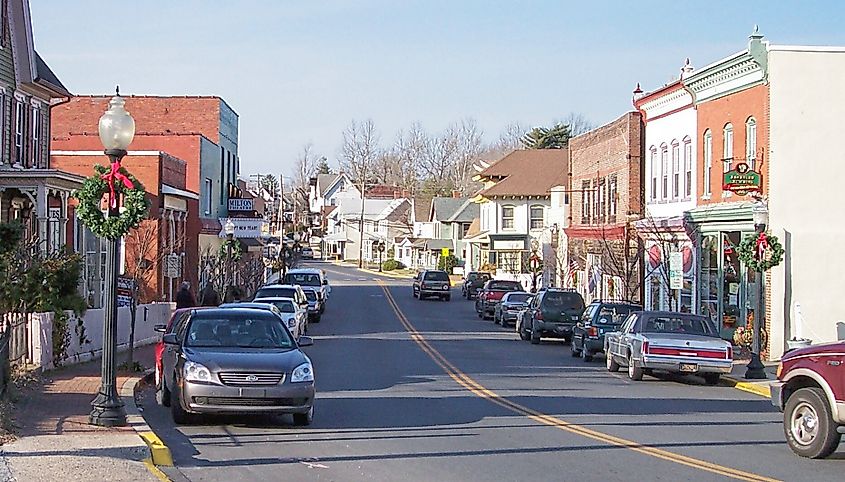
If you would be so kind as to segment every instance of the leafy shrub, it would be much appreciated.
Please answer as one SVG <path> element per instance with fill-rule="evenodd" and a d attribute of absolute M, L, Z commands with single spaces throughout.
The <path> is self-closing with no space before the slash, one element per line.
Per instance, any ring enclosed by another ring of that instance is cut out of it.
<path fill-rule="evenodd" d="M 404 264 L 397 260 L 393 259 L 388 259 L 382 263 L 382 269 L 385 271 L 390 271 L 398 269 L 405 269 L 406 267 Z"/>
<path fill-rule="evenodd" d="M 453 255 L 449 255 L 444 257 L 442 255 L 439 259 L 438 264 L 438 269 L 446 271 L 448 273 L 452 273 L 453 268 L 458 265 L 458 259 Z"/>

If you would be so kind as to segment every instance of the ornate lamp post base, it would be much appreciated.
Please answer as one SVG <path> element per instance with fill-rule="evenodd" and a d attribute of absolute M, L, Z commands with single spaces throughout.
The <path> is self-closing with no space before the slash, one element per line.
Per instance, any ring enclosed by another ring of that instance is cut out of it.
<path fill-rule="evenodd" d="M 122 426 L 126 425 L 126 417 L 123 402 L 118 398 L 110 397 L 102 392 L 100 392 L 91 404 L 93 408 L 89 416 L 89 423 L 93 425 L 108 427 Z"/>
<path fill-rule="evenodd" d="M 746 372 L 744 376 L 745 379 L 767 379 L 768 377 L 765 371 L 765 367 L 761 361 L 760 357 L 758 353 L 751 353 L 751 360 L 748 365 Z"/>

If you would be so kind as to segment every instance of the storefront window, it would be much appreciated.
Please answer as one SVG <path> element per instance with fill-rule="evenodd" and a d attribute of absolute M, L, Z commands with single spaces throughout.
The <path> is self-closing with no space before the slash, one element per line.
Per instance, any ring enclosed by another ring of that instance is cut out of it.
<path fill-rule="evenodd" d="M 510 251 L 502 251 L 497 253 L 498 260 L 496 269 L 511 273 L 520 273 L 520 252 Z"/>
<path fill-rule="evenodd" d="M 741 268 L 737 250 L 741 240 L 741 233 L 737 232 L 722 233 L 723 239 L 723 275 L 722 306 L 723 314 L 722 333 L 723 337 L 731 338 L 736 328 L 744 325 L 744 318 L 741 313 L 742 299 L 744 294 L 741 284 Z"/>
<path fill-rule="evenodd" d="M 701 250 L 701 275 L 699 287 L 700 289 L 700 314 L 707 316 L 720 327 L 722 323 L 718 322 L 719 312 L 718 304 L 719 288 L 719 262 L 717 249 L 719 236 L 718 235 L 706 235 L 702 237 Z"/>

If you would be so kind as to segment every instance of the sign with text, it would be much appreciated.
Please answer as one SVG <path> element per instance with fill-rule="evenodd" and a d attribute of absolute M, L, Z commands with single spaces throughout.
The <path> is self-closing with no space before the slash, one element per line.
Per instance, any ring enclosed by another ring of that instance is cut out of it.
<path fill-rule="evenodd" d="M 249 199 L 239 198 L 228 198 L 228 211 L 245 212 L 250 212 L 254 210 L 254 199 L 248 198 Z"/>
<path fill-rule="evenodd" d="M 724 173 L 723 186 L 723 190 L 732 192 L 739 195 L 745 195 L 751 192 L 760 192 L 762 185 L 762 178 L 759 172 L 751 170 L 747 163 L 738 163 L 735 169 Z"/>
<path fill-rule="evenodd" d="M 670 289 L 675 290 L 679 290 L 683 288 L 683 254 L 680 252 L 671 252 L 669 258 L 669 273 Z"/>
<path fill-rule="evenodd" d="M 525 250 L 525 240 L 494 240 L 492 244 L 494 250 Z"/>
<path fill-rule="evenodd" d="M 220 222 L 223 227 L 218 234 L 219 237 L 226 238 L 225 227 L 227 221 L 231 220 L 235 227 L 234 234 L 234 238 L 257 238 L 261 236 L 265 223 L 264 219 L 260 218 L 221 218 Z"/>
<path fill-rule="evenodd" d="M 117 307 L 130 306 L 133 286 L 134 286 L 134 281 L 130 278 L 119 276 L 117 279 Z"/>
<path fill-rule="evenodd" d="M 169 278 L 177 278 L 181 276 L 181 258 L 179 254 L 175 253 L 170 253 L 165 257 L 164 270 L 164 275 Z"/>

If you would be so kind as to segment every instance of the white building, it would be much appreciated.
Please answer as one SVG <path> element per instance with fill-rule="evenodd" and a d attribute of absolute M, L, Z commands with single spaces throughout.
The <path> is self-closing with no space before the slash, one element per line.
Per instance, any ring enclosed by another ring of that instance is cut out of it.
<path fill-rule="evenodd" d="M 697 191 L 696 153 L 697 149 L 697 115 L 691 94 L 684 88 L 683 79 L 691 74 L 693 70 L 687 58 L 679 79 L 643 96 L 636 92 L 635 105 L 642 114 L 645 132 L 644 155 L 644 190 L 646 213 L 644 218 L 636 222 L 637 231 L 644 242 L 647 255 L 644 264 L 644 303 L 649 310 L 692 310 L 695 305 L 694 254 L 695 248 L 684 227 L 684 212 L 696 207 Z M 681 253 L 684 271 L 682 289 L 670 289 L 669 262 L 672 253 Z"/>
<path fill-rule="evenodd" d="M 326 221 L 326 235 L 324 239 L 327 256 L 343 259 L 363 259 L 369 261 L 378 260 L 379 254 L 372 246 L 376 241 L 385 242 L 387 251 L 392 249 L 396 239 L 411 234 L 412 225 L 411 202 L 404 198 L 386 200 L 378 199 L 364 199 L 363 224 L 363 249 L 361 244 L 362 236 L 361 227 L 362 209 L 361 200 L 345 199 L 328 214 Z M 388 259 L 385 252 L 382 259 Z"/>

